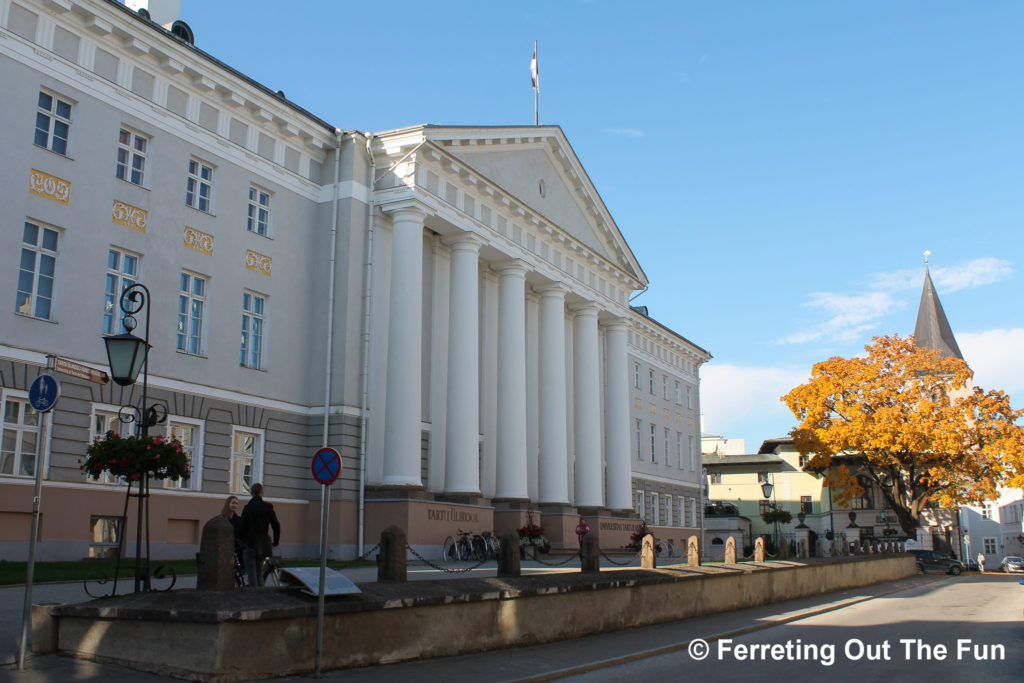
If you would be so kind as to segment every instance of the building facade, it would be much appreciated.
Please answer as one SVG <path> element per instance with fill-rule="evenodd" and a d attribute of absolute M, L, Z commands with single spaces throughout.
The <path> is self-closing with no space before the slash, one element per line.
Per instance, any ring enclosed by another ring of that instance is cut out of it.
<path fill-rule="evenodd" d="M 629 307 L 631 295 L 648 287 L 648 280 L 559 127 L 416 127 L 373 133 L 340 130 L 198 49 L 174 2 L 149 3 L 149 19 L 112 0 L 0 0 L 0 64 L 8 104 L 0 114 L 4 207 L 0 263 L 12 286 L 0 333 L 4 441 L 0 470 L 0 558 L 20 559 L 27 536 L 37 440 L 42 440 L 44 485 L 39 557 L 66 560 L 108 553 L 124 504 L 124 482 L 87 479 L 79 469 L 87 444 L 108 431 L 129 432 L 120 407 L 139 402 L 139 389 L 62 376 L 62 397 L 45 434 L 27 403 L 27 387 L 56 357 L 104 370 L 103 335 L 121 332 L 120 291 L 135 281 L 148 286 L 150 315 L 149 402 L 166 406 L 167 422 L 154 428 L 182 440 L 193 465 L 190 479 L 154 488 L 149 510 L 154 557 L 192 556 L 202 527 L 229 495 L 245 496 L 251 483 L 263 481 L 284 525 L 282 552 L 292 556 L 317 554 L 321 487 L 309 475 L 314 450 L 329 445 L 342 454 L 343 473 L 331 489 L 329 553 L 338 558 L 360 554 L 391 523 L 408 530 L 410 543 L 429 554 L 458 529 L 503 531 L 536 518 L 556 546 L 574 544 L 577 518 L 587 517 L 606 548 L 624 544 L 636 524 L 633 491 L 663 487 L 675 527 L 697 527 L 699 511 L 688 510 L 699 480 L 694 463 L 700 368 L 710 354 Z M 660 380 L 656 414 L 645 419 L 673 452 L 675 466 L 646 461 L 633 451 L 637 363 Z"/>

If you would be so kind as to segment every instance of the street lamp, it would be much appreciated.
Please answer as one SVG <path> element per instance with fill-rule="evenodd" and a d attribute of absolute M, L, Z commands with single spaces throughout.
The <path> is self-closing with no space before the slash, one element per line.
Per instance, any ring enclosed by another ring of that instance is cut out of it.
<path fill-rule="evenodd" d="M 762 484 L 761 487 L 764 499 L 768 501 L 772 513 L 774 532 L 774 538 L 775 552 L 779 553 L 779 536 L 777 512 L 777 507 L 772 497 L 773 495 L 774 487 L 770 480 Z"/>
<path fill-rule="evenodd" d="M 133 283 L 122 291 L 119 304 L 124 314 L 122 325 L 126 331 L 122 334 L 103 336 L 112 378 L 120 386 L 132 386 L 137 380 L 141 371 L 142 378 L 141 408 L 132 405 L 122 406 L 118 417 L 125 423 L 136 422 L 137 437 L 147 437 L 149 428 L 166 420 L 166 409 L 162 406 L 147 406 L 150 313 L 149 306 L 150 294 L 148 288 L 140 283 Z M 150 589 L 149 563 L 148 505 L 144 509 L 144 500 L 149 498 L 149 478 L 143 474 L 139 478 L 138 505 L 135 563 L 135 592 L 140 591 L 140 586 L 146 590 Z M 132 332 L 137 326 L 136 314 L 145 308 L 144 338 L 136 337 Z M 146 516 L 146 564 L 142 563 L 142 519 Z M 117 574 L 120 567 L 121 554 L 119 550 L 115 574 L 114 591 L 116 592 Z M 120 549 L 123 549 L 124 530 L 122 521 Z M 131 480 L 128 480 L 128 495 L 130 498 Z"/>

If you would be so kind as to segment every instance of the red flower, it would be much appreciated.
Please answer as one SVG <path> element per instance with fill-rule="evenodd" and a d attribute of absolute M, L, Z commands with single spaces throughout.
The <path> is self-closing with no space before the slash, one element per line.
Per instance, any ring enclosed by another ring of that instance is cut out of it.
<path fill-rule="evenodd" d="M 130 475 L 130 479 L 134 481 L 139 479 L 139 474 L 135 473 Z"/>

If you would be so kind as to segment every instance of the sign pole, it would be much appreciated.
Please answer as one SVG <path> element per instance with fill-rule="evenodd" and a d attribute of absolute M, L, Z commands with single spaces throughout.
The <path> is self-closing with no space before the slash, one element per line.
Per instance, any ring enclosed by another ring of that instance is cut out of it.
<path fill-rule="evenodd" d="M 321 658 L 323 639 L 323 627 L 325 607 L 325 592 L 327 547 L 328 513 L 330 500 L 329 494 L 330 484 L 323 484 L 321 488 L 321 524 L 320 557 L 317 611 L 317 626 L 315 664 L 315 677 L 321 677 Z"/>
<path fill-rule="evenodd" d="M 34 576 L 34 567 L 39 521 L 43 466 L 45 452 L 43 444 L 46 439 L 49 413 L 55 405 L 60 395 L 60 384 L 54 377 L 45 374 L 39 376 L 32 384 L 29 394 L 30 403 L 41 415 L 36 444 L 34 493 L 28 555 L 22 625 L 17 667 L 19 671 L 24 671 L 24 667 L 29 629 L 31 621 L 32 591 Z"/>

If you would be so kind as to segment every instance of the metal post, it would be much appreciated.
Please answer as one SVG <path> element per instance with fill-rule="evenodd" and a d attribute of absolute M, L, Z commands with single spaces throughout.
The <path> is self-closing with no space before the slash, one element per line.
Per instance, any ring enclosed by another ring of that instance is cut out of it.
<path fill-rule="evenodd" d="M 325 592 L 327 545 L 327 539 L 329 500 L 329 491 L 330 485 L 324 484 L 321 488 L 321 522 L 320 561 L 317 612 L 317 627 L 314 675 L 319 678 L 321 674 L 321 658 L 323 638 L 323 627 L 325 607 Z"/>
<path fill-rule="evenodd" d="M 37 541 L 39 513 L 42 481 L 43 443 L 46 437 L 47 422 L 48 412 L 42 412 L 41 416 L 39 433 L 37 437 L 35 463 L 35 483 L 26 579 L 25 594 L 21 635 L 18 658 L 18 670 L 23 672 L 28 637 L 31 620 L 32 590 L 34 575 L 34 566 Z"/>

